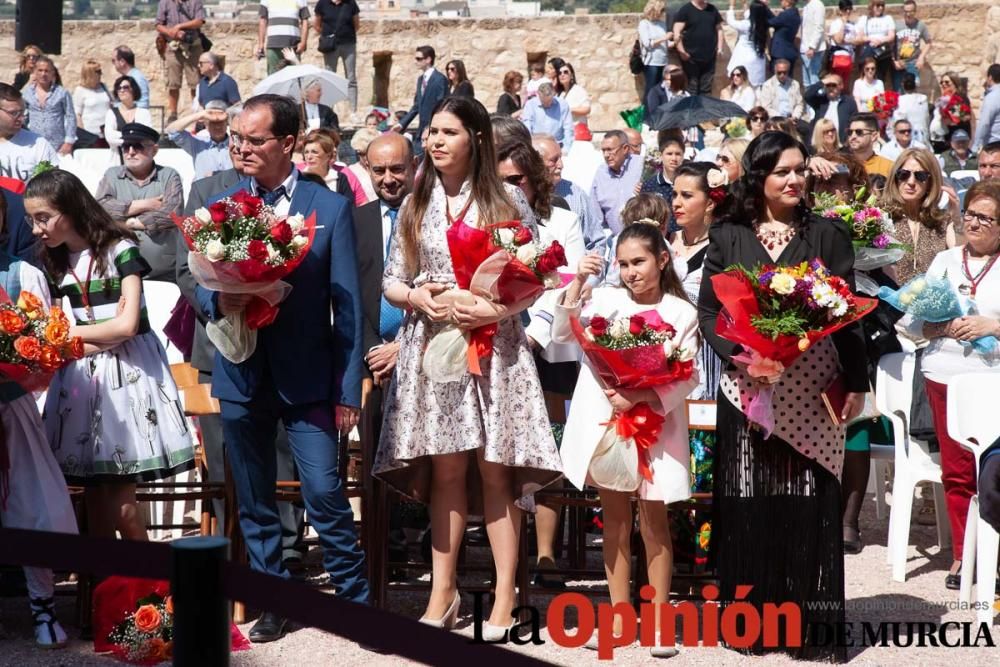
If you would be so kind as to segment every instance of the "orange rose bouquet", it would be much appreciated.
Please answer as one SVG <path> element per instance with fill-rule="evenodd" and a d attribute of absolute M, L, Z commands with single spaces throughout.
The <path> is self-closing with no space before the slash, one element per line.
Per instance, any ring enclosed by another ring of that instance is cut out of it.
<path fill-rule="evenodd" d="M 0 382 L 15 382 L 26 391 L 36 391 L 47 387 L 54 373 L 68 362 L 82 358 L 84 352 L 82 338 L 69 336 L 70 322 L 60 307 L 52 306 L 47 312 L 38 296 L 26 291 L 20 293 L 17 303 L 12 302 L 9 295 L 0 287 Z"/>

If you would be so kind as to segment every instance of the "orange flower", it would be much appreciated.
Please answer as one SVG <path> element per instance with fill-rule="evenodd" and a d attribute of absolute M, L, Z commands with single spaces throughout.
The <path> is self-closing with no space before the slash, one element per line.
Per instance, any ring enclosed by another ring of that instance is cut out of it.
<path fill-rule="evenodd" d="M 37 338 L 30 336 L 20 336 L 14 342 L 14 349 L 23 359 L 31 361 L 39 359 L 41 352 L 41 346 Z"/>
<path fill-rule="evenodd" d="M 4 309 L 0 311 L 0 333 L 15 335 L 21 333 L 24 329 L 27 323 L 25 319 L 18 313 L 12 310 Z"/>
<path fill-rule="evenodd" d="M 38 359 L 39 365 L 43 370 L 51 372 L 59 369 L 63 362 L 63 360 L 57 348 L 50 345 L 41 345 L 40 354 Z"/>
<path fill-rule="evenodd" d="M 70 323 L 62 308 L 57 305 L 53 305 L 49 312 L 49 320 L 57 322 L 62 326 L 69 327 Z"/>
<path fill-rule="evenodd" d="M 31 320 L 35 320 L 42 316 L 43 305 L 40 299 L 32 293 L 26 291 L 22 291 L 19 296 L 17 305 L 27 316 Z"/>
<path fill-rule="evenodd" d="M 747 371 L 750 376 L 756 378 L 763 378 L 772 384 L 776 383 L 780 378 L 785 369 L 784 365 L 779 361 L 764 357 L 755 351 L 752 351 L 752 361 L 747 368 Z"/>
<path fill-rule="evenodd" d="M 77 336 L 69 340 L 64 346 L 63 351 L 64 355 L 71 359 L 77 360 L 83 358 L 84 354 L 84 344 L 81 337 Z"/>
<path fill-rule="evenodd" d="M 165 600 L 165 609 L 167 613 L 173 615 L 174 612 L 172 596 L 167 596 Z"/>
<path fill-rule="evenodd" d="M 166 660 L 170 658 L 172 653 L 172 648 L 171 643 L 165 641 L 159 637 L 153 637 L 144 644 L 146 658 L 154 660 Z"/>
<path fill-rule="evenodd" d="M 137 629 L 143 632 L 149 633 L 157 630 L 161 627 L 162 619 L 161 614 L 154 605 L 148 604 L 140 607 L 134 614 L 134 621 Z"/>
<path fill-rule="evenodd" d="M 61 345 L 67 342 L 69 330 L 68 324 L 61 322 L 57 319 L 50 319 L 46 325 L 44 331 L 45 338 L 47 342 L 53 345 Z"/>

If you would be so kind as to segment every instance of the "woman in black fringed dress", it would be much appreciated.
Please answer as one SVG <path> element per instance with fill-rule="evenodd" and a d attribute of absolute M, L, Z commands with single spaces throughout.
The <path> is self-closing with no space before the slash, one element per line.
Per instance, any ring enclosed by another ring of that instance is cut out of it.
<path fill-rule="evenodd" d="M 764 603 L 798 602 L 802 610 L 803 634 L 800 648 L 785 640 L 778 648 L 764 647 L 761 639 L 749 651 L 755 653 L 779 650 L 801 659 L 845 661 L 846 649 L 812 635 L 809 627 L 844 622 L 844 581 L 839 480 L 844 448 L 844 429 L 833 424 L 819 394 L 839 372 L 844 374 L 849 393 L 842 417 L 851 418 L 860 411 L 867 386 L 864 343 L 859 326 L 853 325 L 813 345 L 784 371 L 774 388 L 775 432 L 767 439 L 743 414 L 754 382 L 732 359 L 742 348 L 715 335 L 719 306 L 710 277 L 737 263 L 748 267 L 768 263 L 794 265 L 819 257 L 832 272 L 853 284 L 853 250 L 848 230 L 840 222 L 811 216 L 803 201 L 807 152 L 802 144 L 785 134 L 770 131 L 752 141 L 743 159 L 744 176 L 733 185 L 712 228 L 699 299 L 700 324 L 705 338 L 723 360 L 724 367 L 718 394 L 718 426 L 714 478 L 713 551 L 720 582 L 720 600 L 733 601 L 737 584 L 754 586 L 746 600 L 761 610 Z M 825 610 L 806 609 L 806 601 L 817 601 Z"/>

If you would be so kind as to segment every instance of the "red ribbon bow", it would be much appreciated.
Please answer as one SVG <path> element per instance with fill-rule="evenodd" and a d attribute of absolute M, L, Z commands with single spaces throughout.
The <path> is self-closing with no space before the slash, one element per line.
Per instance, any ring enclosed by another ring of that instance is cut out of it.
<path fill-rule="evenodd" d="M 639 451 L 639 471 L 643 478 L 651 482 L 652 478 L 649 450 L 657 441 L 666 418 L 653 410 L 646 402 L 640 402 L 625 412 L 615 414 L 612 419 L 600 425 L 605 426 L 614 426 L 619 437 L 624 440 L 630 439 L 634 441 Z"/>

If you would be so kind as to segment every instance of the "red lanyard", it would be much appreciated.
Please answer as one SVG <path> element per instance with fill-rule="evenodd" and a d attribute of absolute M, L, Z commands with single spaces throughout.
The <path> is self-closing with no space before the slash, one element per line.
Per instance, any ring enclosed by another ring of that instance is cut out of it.
<path fill-rule="evenodd" d="M 970 298 L 975 298 L 977 288 L 990 270 L 996 262 L 1000 255 L 993 255 L 975 277 L 972 276 L 968 265 L 969 255 L 967 244 L 963 250 L 963 271 L 966 278 L 971 282 L 970 294 Z"/>
<path fill-rule="evenodd" d="M 90 303 L 89 291 L 91 282 L 91 278 L 94 265 L 94 260 L 92 256 L 88 267 L 86 283 L 82 283 L 72 267 L 68 268 L 70 273 L 80 288 L 85 312 L 91 324 L 96 321 L 93 310 Z"/>
<path fill-rule="evenodd" d="M 464 222 L 464 217 L 468 211 L 472 203 L 473 199 L 471 195 L 470 195 L 468 200 L 458 214 L 457 218 L 453 218 L 450 213 L 448 202 L 446 196 L 446 218 L 450 224 L 455 224 L 456 221 Z"/>

